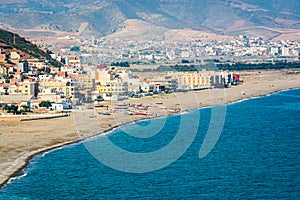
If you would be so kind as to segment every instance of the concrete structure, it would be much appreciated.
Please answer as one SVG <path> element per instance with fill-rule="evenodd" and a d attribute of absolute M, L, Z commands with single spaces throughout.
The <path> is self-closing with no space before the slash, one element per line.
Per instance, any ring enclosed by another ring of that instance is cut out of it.
<path fill-rule="evenodd" d="M 211 82 L 210 82 L 212 75 L 208 73 L 194 72 L 186 72 L 178 75 L 178 89 L 186 90 L 193 89 L 206 88 L 211 86 Z"/>
<path fill-rule="evenodd" d="M 290 56 L 289 48 L 287 47 L 282 47 L 281 50 L 281 55 L 284 56 Z"/>
<path fill-rule="evenodd" d="M 60 102 L 58 103 L 53 103 L 52 106 L 52 110 L 60 110 L 71 109 L 73 108 L 72 104 L 69 99 L 65 99 Z"/>
<path fill-rule="evenodd" d="M 16 52 L 10 52 L 9 60 L 14 63 L 16 64 L 19 63 L 20 59 L 20 55 Z"/>
<path fill-rule="evenodd" d="M 29 67 L 40 69 L 42 69 L 44 66 L 45 68 L 45 60 L 41 59 L 29 59 L 27 60 Z"/>
<path fill-rule="evenodd" d="M 110 94 L 126 95 L 128 92 L 128 83 L 126 82 L 108 82 L 104 85 L 101 85 L 97 86 L 97 90 L 99 91 L 99 94 L 107 94 L 112 93 Z"/>
<path fill-rule="evenodd" d="M 34 96 L 36 97 L 38 92 L 38 86 L 37 82 L 29 81 L 30 80 L 26 80 L 23 82 L 12 84 L 9 87 L 9 94 L 18 94 Z"/>
<path fill-rule="evenodd" d="M 232 80 L 232 74 L 229 74 L 225 72 L 204 71 L 200 72 L 189 72 L 179 73 L 178 76 L 178 89 L 181 90 L 189 90 L 202 89 L 212 87 L 224 87 L 224 83 L 230 82 L 231 84 Z"/>
<path fill-rule="evenodd" d="M 67 82 L 55 80 L 50 80 L 52 81 L 46 81 L 40 82 L 39 86 L 40 90 L 42 93 L 47 89 L 52 89 L 52 92 L 57 93 L 61 93 L 66 97 L 70 97 L 74 95 L 74 83 L 70 82 Z"/>

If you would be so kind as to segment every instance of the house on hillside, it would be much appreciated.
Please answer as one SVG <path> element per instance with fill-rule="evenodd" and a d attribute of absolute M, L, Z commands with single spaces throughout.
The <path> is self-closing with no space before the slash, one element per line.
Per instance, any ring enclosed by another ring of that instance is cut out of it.
<path fill-rule="evenodd" d="M 41 69 L 45 67 L 45 60 L 43 59 L 29 59 L 27 60 L 29 67 L 40 69 Z"/>
<path fill-rule="evenodd" d="M 34 81 L 29 80 L 25 80 L 22 82 L 20 82 L 16 79 L 11 79 L 11 82 L 9 86 L 9 94 L 15 94 L 28 95 L 36 97 L 38 93 L 38 83 Z"/>
<path fill-rule="evenodd" d="M 29 65 L 27 61 L 27 60 L 23 61 L 20 61 L 17 66 L 17 69 L 21 71 L 22 73 L 25 72 L 23 73 L 28 73 L 29 71 Z"/>
<path fill-rule="evenodd" d="M 9 59 L 12 63 L 17 64 L 20 62 L 20 58 L 21 58 L 19 54 L 16 52 L 10 52 L 10 54 Z"/>
<path fill-rule="evenodd" d="M 5 63 L 6 63 L 7 59 L 7 56 L 4 51 L 3 53 L 1 49 L 0 50 L 0 62 Z"/>

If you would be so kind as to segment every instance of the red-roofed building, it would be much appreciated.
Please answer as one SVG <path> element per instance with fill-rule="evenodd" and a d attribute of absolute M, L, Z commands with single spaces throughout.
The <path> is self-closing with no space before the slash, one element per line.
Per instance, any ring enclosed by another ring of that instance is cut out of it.
<path fill-rule="evenodd" d="M 67 77 L 68 73 L 67 75 L 67 72 L 56 72 L 56 75 L 62 77 Z"/>
<path fill-rule="evenodd" d="M 19 84 L 19 80 L 17 79 L 10 79 L 10 85 L 18 85 Z"/>
<path fill-rule="evenodd" d="M 68 74 L 67 78 L 68 77 L 69 78 L 73 78 L 77 80 L 78 80 L 79 76 L 79 74 Z"/>
<path fill-rule="evenodd" d="M 96 69 L 103 69 L 107 68 L 107 65 L 105 64 L 98 64 L 96 67 Z"/>
<path fill-rule="evenodd" d="M 1 62 L 5 63 L 7 58 L 6 54 L 0 54 L 0 62 Z"/>

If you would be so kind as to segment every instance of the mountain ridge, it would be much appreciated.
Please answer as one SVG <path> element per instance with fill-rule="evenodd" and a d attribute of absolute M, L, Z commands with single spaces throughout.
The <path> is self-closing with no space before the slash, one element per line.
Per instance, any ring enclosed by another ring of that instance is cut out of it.
<path fill-rule="evenodd" d="M 239 28 L 244 28 L 256 26 L 263 26 L 271 28 L 291 28 L 295 29 L 300 28 L 300 3 L 295 0 L 285 0 L 284 2 L 276 0 L 267 1 L 251 0 L 218 0 L 214 1 L 208 0 L 97 0 L 99 1 L 89 0 L 84 1 L 76 0 L 54 0 L 50 1 L 30 0 L 15 0 L 8 2 L 3 2 L 0 6 L 0 13 L 1 23 L 22 29 L 39 29 L 65 31 L 72 33 L 80 33 L 86 35 L 91 33 L 91 24 L 95 25 L 95 34 L 99 36 L 107 35 L 115 32 L 121 29 L 127 19 L 135 19 L 144 21 L 160 27 L 164 27 L 170 29 L 177 29 L 190 28 L 194 30 L 209 31 L 214 33 L 223 34 L 230 29 Z M 89 23 L 83 32 L 78 30 L 82 23 Z"/>

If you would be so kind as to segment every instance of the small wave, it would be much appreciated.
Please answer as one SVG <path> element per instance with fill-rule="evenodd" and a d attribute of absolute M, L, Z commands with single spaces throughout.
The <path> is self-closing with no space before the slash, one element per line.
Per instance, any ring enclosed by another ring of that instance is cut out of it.
<path fill-rule="evenodd" d="M 40 154 L 36 155 L 36 157 L 41 157 L 41 158 L 52 152 L 59 150 L 60 150 L 66 147 L 67 146 L 60 146 L 62 147 L 58 147 L 47 151 L 45 151 Z"/>
<path fill-rule="evenodd" d="M 185 115 L 190 113 L 187 111 L 185 111 L 178 114 L 179 115 Z"/>
<path fill-rule="evenodd" d="M 22 178 L 27 176 L 28 174 L 29 173 L 25 173 L 23 169 L 22 172 L 18 173 L 20 174 L 12 177 L 11 177 L 3 187 L 4 187 L 10 184 L 15 181 L 20 180 Z"/>
<path fill-rule="evenodd" d="M 262 96 L 260 97 L 251 97 L 239 100 L 226 104 L 227 105 L 231 105 L 239 103 L 253 99 L 259 98 L 263 97 Z"/>
<path fill-rule="evenodd" d="M 111 134 L 119 128 L 120 127 L 116 127 L 112 129 L 107 131 L 91 137 L 81 140 L 80 143 L 84 143 L 85 142 L 97 140 L 97 139 Z"/>

